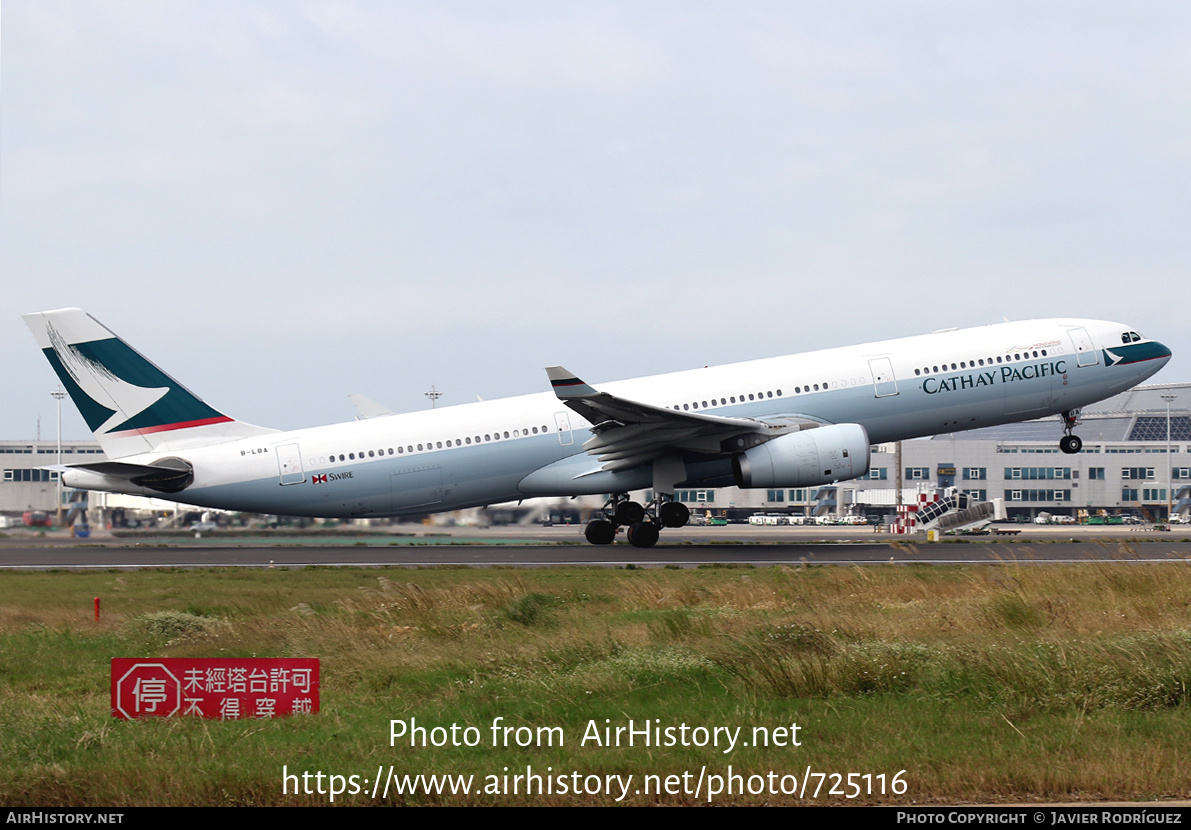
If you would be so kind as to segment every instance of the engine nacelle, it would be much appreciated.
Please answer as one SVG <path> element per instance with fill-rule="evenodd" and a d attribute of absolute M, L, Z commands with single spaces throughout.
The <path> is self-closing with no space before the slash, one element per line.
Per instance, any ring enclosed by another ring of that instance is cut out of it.
<path fill-rule="evenodd" d="M 866 430 L 860 424 L 838 424 L 791 433 L 779 437 L 734 456 L 732 463 L 736 484 L 742 488 L 789 487 L 809 487 L 855 478 L 868 472 L 870 459 L 869 442 Z"/>

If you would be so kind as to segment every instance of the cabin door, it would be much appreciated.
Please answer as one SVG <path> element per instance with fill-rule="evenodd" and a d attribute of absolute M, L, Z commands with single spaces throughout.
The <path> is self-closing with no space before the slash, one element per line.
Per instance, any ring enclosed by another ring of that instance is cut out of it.
<path fill-rule="evenodd" d="M 870 358 L 869 364 L 873 379 L 875 397 L 884 397 L 897 395 L 898 391 L 891 361 L 888 357 Z"/>
<path fill-rule="evenodd" d="M 277 446 L 275 450 L 279 468 L 279 483 L 283 485 L 296 484 L 306 481 L 301 460 L 299 445 L 295 443 Z"/>
<path fill-rule="evenodd" d="M 1099 354 L 1085 328 L 1070 328 L 1069 333 L 1077 355 L 1077 367 L 1096 366 L 1099 362 Z"/>
<path fill-rule="evenodd" d="M 560 444 L 567 447 L 573 443 L 573 437 L 569 421 L 569 416 L 567 412 L 561 411 L 554 414 Z"/>

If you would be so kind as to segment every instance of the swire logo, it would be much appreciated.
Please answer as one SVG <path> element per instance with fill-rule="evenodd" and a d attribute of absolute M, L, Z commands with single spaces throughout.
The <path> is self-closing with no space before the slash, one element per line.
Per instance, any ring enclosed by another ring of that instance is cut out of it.
<path fill-rule="evenodd" d="M 345 472 L 343 473 L 317 474 L 311 477 L 312 484 L 325 484 L 336 481 L 346 479 L 350 479 L 354 477 L 353 472 Z"/>

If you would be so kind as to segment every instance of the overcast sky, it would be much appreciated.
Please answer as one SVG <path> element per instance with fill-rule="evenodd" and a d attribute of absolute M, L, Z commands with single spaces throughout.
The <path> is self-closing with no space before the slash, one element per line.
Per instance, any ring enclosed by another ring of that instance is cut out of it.
<path fill-rule="evenodd" d="M 431 384 L 444 393 L 440 405 L 549 389 L 543 366 L 560 363 L 591 382 L 1011 319 L 1068 315 L 1118 320 L 1171 346 L 1176 356 L 1156 381 L 1191 381 L 1191 5 L 1184 2 L 722 2 L 286 0 L 4 0 L 0 12 L 0 354 L 4 371 L 0 439 L 54 436 L 54 376 L 18 316 L 24 312 L 80 305 L 215 407 L 243 420 L 284 429 L 351 419 L 350 393 L 362 393 L 398 411 L 424 408 Z M 71 406 L 64 435 L 88 434 Z"/>

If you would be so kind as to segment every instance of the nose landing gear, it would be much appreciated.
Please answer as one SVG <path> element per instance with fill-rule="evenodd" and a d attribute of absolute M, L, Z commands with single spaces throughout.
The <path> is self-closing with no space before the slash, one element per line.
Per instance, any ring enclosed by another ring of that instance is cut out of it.
<path fill-rule="evenodd" d="M 1060 415 L 1064 426 L 1064 437 L 1060 440 L 1059 445 L 1061 451 L 1066 454 L 1076 454 L 1082 449 L 1082 440 L 1077 436 L 1072 433 L 1078 420 L 1079 410 L 1075 410 L 1067 410 Z"/>

